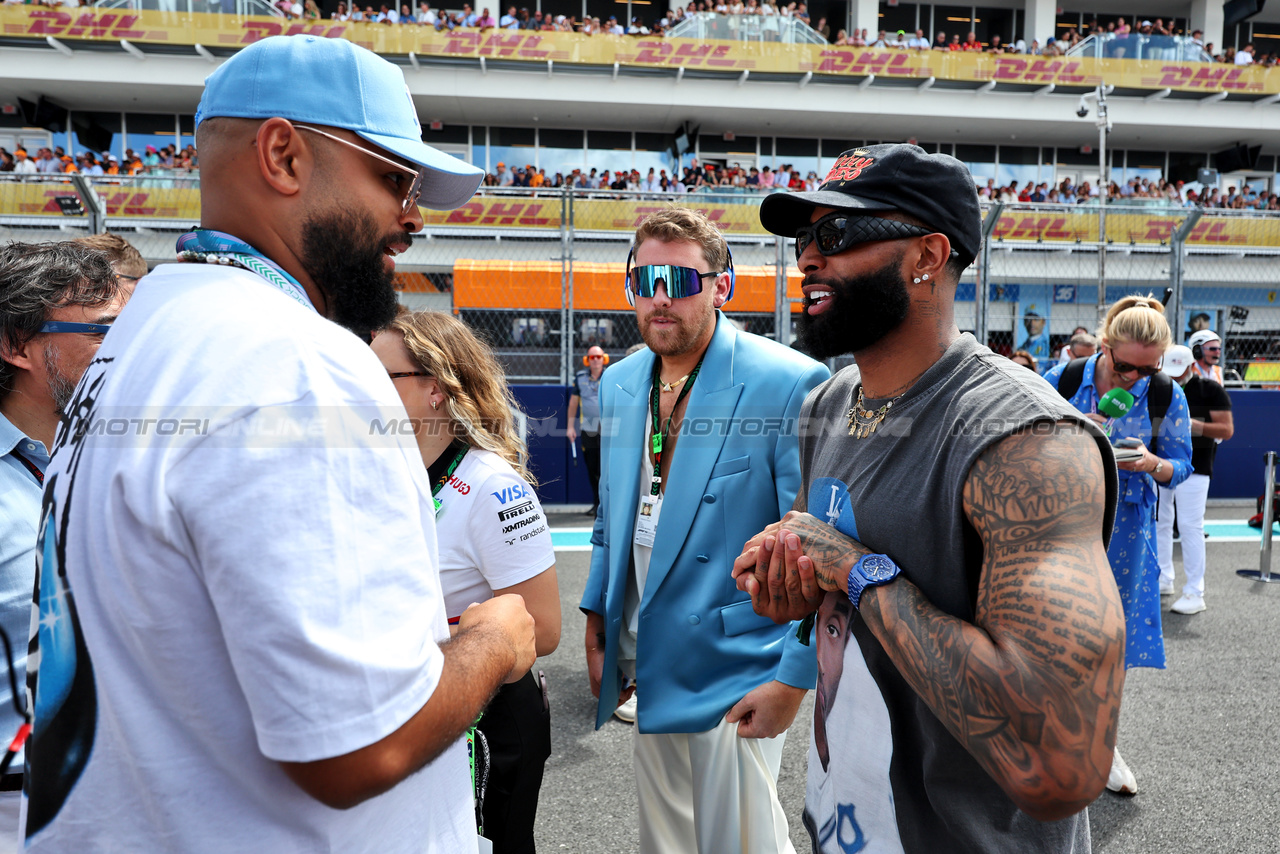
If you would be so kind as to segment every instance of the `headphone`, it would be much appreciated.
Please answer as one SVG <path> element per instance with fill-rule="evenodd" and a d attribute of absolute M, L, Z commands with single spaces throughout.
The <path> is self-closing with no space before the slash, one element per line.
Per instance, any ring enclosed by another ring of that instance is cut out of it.
<path fill-rule="evenodd" d="M 603 357 L 603 365 L 608 366 L 610 362 L 610 358 L 608 354 L 604 352 Z M 590 365 L 589 356 L 583 355 L 582 361 L 584 366 L 589 367 Z"/>
<path fill-rule="evenodd" d="M 635 246 L 632 246 L 627 257 L 626 270 L 624 281 L 624 289 L 629 305 L 635 306 L 634 294 L 630 287 L 630 277 L 635 250 Z M 721 307 L 733 298 L 736 278 L 731 251 L 726 241 L 727 269 L 716 275 L 726 272 L 730 275 L 730 291 Z"/>
<path fill-rule="evenodd" d="M 1200 337 L 1201 340 L 1194 342 L 1191 347 L 1193 358 L 1197 361 L 1203 361 L 1203 344 L 1213 341 L 1222 341 L 1215 333 L 1204 337 L 1201 333 L 1197 333 L 1192 338 Z"/>

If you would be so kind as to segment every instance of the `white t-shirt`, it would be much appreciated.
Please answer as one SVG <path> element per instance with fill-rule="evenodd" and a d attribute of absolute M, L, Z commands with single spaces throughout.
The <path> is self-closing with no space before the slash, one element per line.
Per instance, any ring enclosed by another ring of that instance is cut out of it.
<path fill-rule="evenodd" d="M 386 426 L 408 420 L 384 368 L 360 340 L 252 273 L 232 267 L 165 264 L 143 280 L 84 376 L 45 481 L 52 512 L 46 518 L 40 567 L 39 665 L 35 672 L 39 729 L 28 750 L 32 776 L 48 781 L 26 806 L 29 852 L 190 852 L 194 851 L 475 852 L 476 838 L 465 745 L 460 742 L 393 789 L 344 812 L 320 804 L 286 777 L 278 761 L 306 762 L 341 755 L 380 740 L 407 722 L 433 695 L 444 663 L 438 642 L 447 637 L 427 476 L 412 439 Z"/>
<path fill-rule="evenodd" d="M 470 604 L 489 600 L 495 591 L 535 578 L 554 564 L 555 558 L 549 526 L 533 488 L 499 455 L 473 446 L 437 496 L 443 504 L 436 520 L 441 535 L 439 544 L 441 584 L 443 588 L 447 615 L 451 619 L 459 617 Z"/>

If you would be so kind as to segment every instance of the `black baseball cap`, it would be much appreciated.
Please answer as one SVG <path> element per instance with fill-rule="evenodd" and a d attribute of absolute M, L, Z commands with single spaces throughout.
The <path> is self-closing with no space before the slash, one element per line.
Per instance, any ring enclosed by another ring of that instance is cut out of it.
<path fill-rule="evenodd" d="M 966 264 L 976 258 L 981 242 L 981 213 L 973 177 L 962 163 L 949 155 L 931 154 L 912 144 L 879 144 L 844 151 L 838 158 L 817 191 L 771 194 L 763 200 L 760 211 L 761 223 L 769 232 L 792 238 L 799 227 L 808 225 L 814 208 L 823 207 L 869 214 L 894 211 L 909 215 L 946 236 Z"/>

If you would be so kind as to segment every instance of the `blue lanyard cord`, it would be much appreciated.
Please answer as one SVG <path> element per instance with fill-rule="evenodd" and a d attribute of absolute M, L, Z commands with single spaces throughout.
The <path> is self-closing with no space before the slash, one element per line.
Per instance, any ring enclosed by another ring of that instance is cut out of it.
<path fill-rule="evenodd" d="M 272 285 L 306 307 L 315 310 L 302 285 L 284 269 L 247 243 L 231 235 L 214 230 L 198 228 L 180 235 L 177 242 L 178 257 L 182 262 L 220 264 L 245 269 L 258 275 Z"/>

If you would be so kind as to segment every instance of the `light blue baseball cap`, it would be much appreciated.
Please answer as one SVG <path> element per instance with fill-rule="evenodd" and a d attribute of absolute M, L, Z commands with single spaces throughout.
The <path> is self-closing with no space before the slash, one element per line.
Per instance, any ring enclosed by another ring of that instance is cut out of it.
<path fill-rule="evenodd" d="M 265 119 L 274 117 L 349 130 L 371 143 L 425 169 L 420 205 L 431 209 L 454 210 L 474 195 L 485 172 L 459 159 L 439 151 L 422 141 L 420 123 L 401 69 L 381 57 L 346 40 L 299 35 L 264 38 L 231 57 L 208 77 L 196 115 L 196 125 L 211 117 Z"/>

